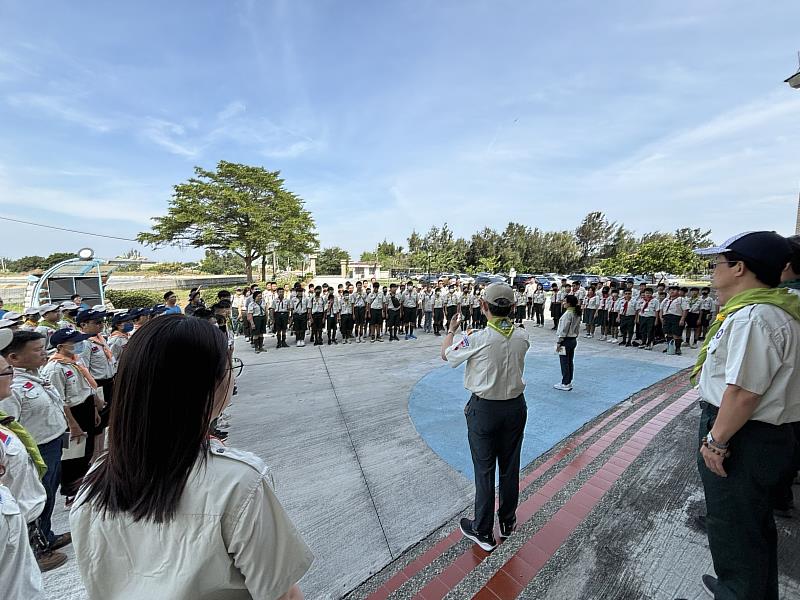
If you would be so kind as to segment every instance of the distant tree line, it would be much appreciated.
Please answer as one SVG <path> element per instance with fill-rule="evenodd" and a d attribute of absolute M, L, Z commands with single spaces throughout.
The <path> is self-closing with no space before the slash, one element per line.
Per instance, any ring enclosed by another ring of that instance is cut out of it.
<path fill-rule="evenodd" d="M 638 237 L 621 223 L 612 222 L 600 211 L 588 213 L 575 230 L 545 231 L 511 221 L 502 232 L 488 227 L 473 234 L 470 238 L 456 237 L 448 225 L 434 226 L 424 235 L 412 230 L 405 246 L 386 240 L 378 244 L 376 248 L 360 254 L 359 261 L 381 264 L 384 269 L 391 269 L 439 272 L 506 272 L 513 268 L 518 272 L 537 273 L 551 272 L 562 273 L 581 271 L 606 275 L 618 273 L 650 273 L 662 271 L 678 274 L 702 271 L 702 262 L 691 252 L 694 248 L 712 246 L 711 231 L 687 227 L 671 232 L 654 231 Z M 346 250 L 339 247 L 327 247 L 320 252 L 316 268 L 320 274 L 336 274 L 340 272 L 340 260 L 352 260 Z"/>

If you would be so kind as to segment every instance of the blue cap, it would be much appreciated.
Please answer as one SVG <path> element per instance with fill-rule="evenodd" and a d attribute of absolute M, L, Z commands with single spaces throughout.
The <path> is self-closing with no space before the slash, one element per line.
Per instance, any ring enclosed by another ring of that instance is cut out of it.
<path fill-rule="evenodd" d="M 167 306 L 164 304 L 155 304 L 150 310 L 149 308 L 149 313 L 151 316 L 155 316 L 159 315 L 163 313 L 167 310 Z"/>
<path fill-rule="evenodd" d="M 733 252 L 742 257 L 765 267 L 782 270 L 791 259 L 791 247 L 787 239 L 773 231 L 757 231 L 755 232 L 745 232 L 728 239 L 721 245 L 708 248 L 698 248 L 693 251 L 697 254 L 703 256 L 713 256 L 729 252 Z"/>
<path fill-rule="evenodd" d="M 50 337 L 50 345 L 53 347 L 65 343 L 76 343 L 87 339 L 91 337 L 90 335 L 82 333 L 76 330 L 67 328 L 56 330 Z"/>
<path fill-rule="evenodd" d="M 95 320 L 101 320 L 105 318 L 108 313 L 104 311 L 87 310 L 79 311 L 75 318 L 76 324 L 80 325 L 85 322 Z"/>
<path fill-rule="evenodd" d="M 116 314 L 112 319 L 112 325 L 115 326 L 121 323 L 131 321 L 135 318 L 131 313 L 133 311 L 129 311 L 124 313 Z"/>

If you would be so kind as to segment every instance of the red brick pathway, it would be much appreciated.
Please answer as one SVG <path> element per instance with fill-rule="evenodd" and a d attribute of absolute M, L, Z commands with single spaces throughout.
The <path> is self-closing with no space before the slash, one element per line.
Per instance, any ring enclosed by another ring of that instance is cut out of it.
<path fill-rule="evenodd" d="M 633 400 L 638 407 L 547 479 L 546 483 L 521 503 L 517 511 L 518 529 L 622 436 L 634 429 L 637 422 L 671 396 L 684 392 L 636 430 L 636 434 L 622 444 L 572 496 L 568 498 L 552 517 L 521 546 L 494 574 L 474 598 L 484 600 L 508 600 L 516 598 L 603 497 L 627 468 L 662 429 L 697 400 L 697 393 L 689 388 L 685 374 L 681 373 L 666 380 Z M 490 555 L 476 546 L 469 547 L 430 581 L 413 597 L 428 600 L 440 600 Z M 388 598 L 462 539 L 461 531 L 456 527 L 451 533 L 392 577 L 370 596 L 368 600 L 382 600 Z M 620 416 L 629 407 L 619 406 L 603 419 L 585 432 L 569 440 L 567 444 L 521 480 L 520 489 L 524 491 L 535 482 L 542 480 L 547 471 Z"/>

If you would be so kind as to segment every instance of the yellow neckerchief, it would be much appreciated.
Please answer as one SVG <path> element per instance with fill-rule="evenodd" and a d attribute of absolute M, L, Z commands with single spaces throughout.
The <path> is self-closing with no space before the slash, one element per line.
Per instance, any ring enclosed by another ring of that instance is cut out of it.
<path fill-rule="evenodd" d="M 494 317 L 489 319 L 487 325 L 492 329 L 498 332 L 506 338 L 510 338 L 514 330 L 514 324 L 506 317 Z"/>

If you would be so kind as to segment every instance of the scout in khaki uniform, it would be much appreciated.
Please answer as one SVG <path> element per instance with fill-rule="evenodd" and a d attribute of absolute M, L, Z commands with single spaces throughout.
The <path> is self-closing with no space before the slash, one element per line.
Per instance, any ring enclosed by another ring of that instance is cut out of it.
<path fill-rule="evenodd" d="M 325 310 L 325 316 L 328 346 L 332 344 L 338 345 L 336 335 L 339 318 L 339 301 L 333 291 L 329 291 L 326 299 Z"/>
<path fill-rule="evenodd" d="M 389 334 L 389 341 L 399 341 L 397 335 L 400 324 L 400 320 L 402 303 L 401 299 L 397 292 L 397 284 L 390 284 L 389 294 L 386 302 L 387 312 L 387 330 Z"/>
<path fill-rule="evenodd" d="M 686 298 L 680 297 L 679 293 L 680 289 L 678 286 L 670 286 L 669 291 L 669 297 L 659 304 L 659 318 L 663 325 L 663 329 L 668 345 L 662 352 L 668 352 L 670 343 L 674 344 L 675 348 L 675 354 L 680 355 L 681 351 L 682 336 L 689 308 L 689 303 Z"/>
<path fill-rule="evenodd" d="M 698 357 L 692 380 L 699 383 L 701 413 L 697 462 L 705 493 L 707 534 L 716 577 L 704 575 L 701 582 L 708 593 L 718 599 L 779 600 L 777 536 L 772 503 L 775 486 L 793 470 L 794 439 L 791 423 L 800 420 L 800 304 L 800 298 L 777 286 L 791 253 L 787 240 L 774 232 L 761 231 L 742 234 L 726 241 L 722 246 L 695 250 L 699 254 L 712 257 L 713 283 L 723 307 L 711 327 Z"/>
<path fill-rule="evenodd" d="M 339 305 L 339 311 L 340 325 L 344 344 L 348 344 L 353 336 L 353 330 L 354 316 L 353 314 L 354 308 L 350 289 L 343 290 L 342 298 Z"/>
<path fill-rule="evenodd" d="M 367 291 L 363 286 L 361 281 L 357 281 L 352 298 L 354 312 L 355 334 L 356 342 L 360 343 L 362 340 L 367 338 L 366 323 L 366 315 L 367 305 L 366 301 L 367 295 Z"/>
<path fill-rule="evenodd" d="M 49 344 L 49 339 L 52 334 L 59 329 L 59 322 L 61 318 L 60 308 L 54 304 L 47 304 L 39 307 L 39 312 L 41 319 L 35 329 L 36 332 L 44 336 L 46 340 L 46 344 Z"/>
<path fill-rule="evenodd" d="M 381 334 L 383 321 L 386 317 L 387 309 L 387 302 L 386 295 L 380 290 L 380 286 L 376 281 L 373 285 L 373 291 L 368 294 L 367 299 L 367 305 L 370 311 L 370 339 L 371 343 L 383 341 Z"/>
<path fill-rule="evenodd" d="M 124 350 L 130 338 L 130 335 L 133 330 L 133 315 L 129 312 L 115 315 L 112 320 L 112 330 L 108 339 L 108 345 L 112 352 L 113 358 L 115 362 L 115 371 Z"/>
<path fill-rule="evenodd" d="M 305 333 L 307 329 L 308 323 L 311 317 L 311 300 L 305 296 L 303 287 L 298 285 L 295 289 L 295 296 L 292 302 L 292 322 L 296 340 L 296 347 L 305 347 Z"/>
<path fill-rule="evenodd" d="M 58 488 L 61 482 L 62 437 L 68 427 L 62 400 L 54 386 L 40 373 L 40 369 L 47 361 L 47 354 L 44 347 L 44 337 L 34 332 L 21 331 L 14 334 L 11 343 L 2 351 L 2 355 L 14 369 L 14 373 L 9 396 L 0 401 L 0 410 L 16 419 L 31 435 L 36 441 L 39 453 L 47 466 L 42 482 L 46 492 L 46 501 L 38 521 L 38 527 L 47 550 L 54 551 L 72 542 L 69 533 L 55 535 L 51 528 L 51 520 Z"/>
<path fill-rule="evenodd" d="M 417 316 L 419 300 L 418 293 L 414 290 L 412 282 L 409 281 L 405 290 L 401 295 L 401 320 L 404 322 L 405 340 L 417 339 L 414 334 L 414 330 L 417 320 Z"/>
<path fill-rule="evenodd" d="M 644 291 L 637 302 L 636 307 L 636 316 L 635 323 L 639 326 L 639 330 L 641 335 L 641 343 L 639 349 L 652 350 L 654 343 L 655 322 L 659 307 L 659 303 L 657 299 L 653 297 L 653 289 L 648 287 Z"/>
<path fill-rule="evenodd" d="M 102 334 L 103 323 L 107 313 L 91 310 L 80 311 L 76 319 L 79 330 L 84 334 L 88 335 L 83 352 L 80 355 L 81 360 L 88 369 L 95 381 L 96 393 L 102 397 L 104 408 L 100 411 L 101 423 L 96 427 L 95 452 L 95 459 L 105 448 L 105 440 L 104 429 L 107 427 L 111 404 L 113 400 L 114 378 L 116 371 L 116 363 L 111 349 Z"/>
<path fill-rule="evenodd" d="M 70 437 L 70 445 L 80 443 L 85 445 L 85 450 L 82 456 L 62 461 L 62 471 L 61 492 L 66 498 L 67 506 L 71 504 L 87 471 L 94 452 L 95 433 L 101 421 L 100 412 L 104 407 L 103 401 L 96 394 L 97 384 L 80 357 L 87 345 L 86 341 L 90 336 L 71 329 L 61 329 L 54 333 L 50 340 L 56 351 L 41 370 L 42 375 L 50 381 L 64 402 Z"/>
<path fill-rule="evenodd" d="M 687 298 L 688 306 L 688 311 L 686 321 L 686 344 L 691 348 L 696 348 L 701 333 L 702 325 L 700 321 L 702 306 L 702 300 L 700 297 L 700 290 L 696 287 L 692 287 Z M 692 334 L 694 334 L 694 338 L 692 340 Z"/>
<path fill-rule="evenodd" d="M 270 319 L 274 326 L 274 331 L 277 338 L 276 348 L 288 348 L 286 341 L 286 330 L 288 325 L 291 309 L 290 300 L 284 297 L 284 288 L 278 288 L 270 307 Z"/>
<path fill-rule="evenodd" d="M 622 340 L 618 344 L 629 348 L 632 344 L 634 332 L 634 326 L 636 318 L 636 302 L 634 302 L 632 295 L 632 290 L 626 289 L 621 299 L 617 300 L 616 310 L 619 316 L 619 328 Z"/>
<path fill-rule="evenodd" d="M 481 306 L 488 319 L 488 327 L 482 330 L 456 334 L 460 317 L 453 317 L 448 325 L 448 332 L 442 342 L 441 356 L 454 368 L 465 362 L 464 387 L 472 393 L 464 410 L 475 475 L 475 491 L 474 519 L 461 518 L 460 527 L 463 535 L 488 552 L 497 546 L 493 535 L 495 504 L 495 471 L 499 464 L 500 502 L 497 512 L 501 538 L 508 538 L 515 529 L 519 489 L 520 453 L 527 416 L 523 376 L 525 357 L 529 344 L 527 337 L 512 321 L 516 300 L 513 289 L 509 285 L 497 283 L 487 286 L 481 300 Z"/>

